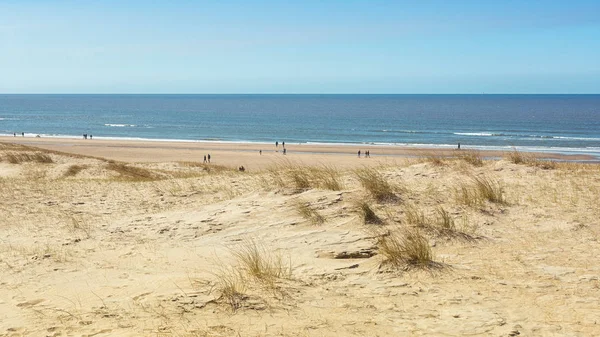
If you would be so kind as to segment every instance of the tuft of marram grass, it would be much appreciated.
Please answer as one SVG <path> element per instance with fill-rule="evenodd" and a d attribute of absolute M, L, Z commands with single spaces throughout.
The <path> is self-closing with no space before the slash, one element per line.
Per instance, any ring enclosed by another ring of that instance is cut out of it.
<path fill-rule="evenodd" d="M 540 168 L 544 170 L 551 170 L 556 169 L 558 165 L 555 161 L 532 158 L 530 162 L 529 161 L 529 165 Z"/>
<path fill-rule="evenodd" d="M 427 220 L 423 210 L 414 205 L 408 205 L 404 207 L 405 220 L 407 224 L 418 227 L 423 227 L 427 226 Z"/>
<path fill-rule="evenodd" d="M 384 257 L 383 264 L 388 264 L 395 268 L 421 268 L 426 269 L 436 266 L 431 248 L 427 239 L 418 230 L 413 230 L 402 233 L 392 232 L 386 235 L 379 236 L 377 244 L 379 253 Z"/>
<path fill-rule="evenodd" d="M 343 187 L 340 176 L 340 172 L 333 167 L 323 165 L 319 167 L 309 167 L 287 161 L 269 168 L 267 170 L 272 181 L 264 181 L 264 185 L 275 185 L 281 188 L 292 188 L 297 191 L 304 191 L 313 188 L 318 188 L 332 190 L 341 190 Z"/>
<path fill-rule="evenodd" d="M 25 162 L 50 163 L 54 162 L 52 158 L 48 154 L 37 152 L 30 153 L 28 152 L 22 152 L 18 153 L 7 153 L 5 156 L 6 161 L 12 164 L 20 164 Z"/>
<path fill-rule="evenodd" d="M 83 165 L 70 165 L 63 175 L 63 177 L 66 177 L 75 176 L 80 172 L 84 170 L 87 166 Z"/>
<path fill-rule="evenodd" d="M 324 223 L 325 219 L 318 211 L 311 207 L 308 203 L 300 201 L 296 205 L 296 209 L 299 214 L 300 215 L 304 218 L 308 220 L 311 224 L 316 225 L 320 225 Z"/>
<path fill-rule="evenodd" d="M 179 165 L 186 167 L 197 168 L 201 168 L 204 172 L 212 174 L 214 173 L 216 174 L 226 172 L 238 172 L 238 170 L 222 165 L 215 164 L 213 163 L 209 164 L 205 163 L 189 161 L 181 161 L 180 160 Z"/>
<path fill-rule="evenodd" d="M 309 169 L 312 180 L 314 180 L 319 188 L 336 191 L 343 190 L 343 184 L 342 184 L 339 170 L 331 166 L 323 165 L 319 167 L 312 167 Z"/>
<path fill-rule="evenodd" d="M 214 274 L 216 281 L 216 289 L 220 296 L 216 299 L 225 303 L 234 311 L 240 308 L 247 297 L 246 292 L 246 284 L 247 282 L 242 272 L 234 267 L 228 267 L 220 266 Z"/>
<path fill-rule="evenodd" d="M 511 162 L 515 164 L 521 164 L 526 163 L 528 159 L 523 153 L 519 151 L 515 148 L 513 148 L 513 151 L 506 153 L 505 158 Z"/>
<path fill-rule="evenodd" d="M 374 211 L 369 204 L 369 203 L 363 200 L 364 201 L 361 201 L 357 202 L 357 208 L 360 215 L 362 219 L 365 224 L 373 224 L 377 225 L 383 223 L 383 221 Z"/>
<path fill-rule="evenodd" d="M 421 209 L 413 205 L 410 205 L 404 208 L 405 220 L 407 224 L 416 227 L 434 235 L 454 239 L 469 241 L 475 240 L 475 238 L 470 234 L 463 230 L 470 228 L 467 218 L 463 217 L 461 229 L 457 228 L 456 221 L 447 210 L 440 206 L 435 209 L 433 215 L 429 217 L 425 217 L 425 212 Z"/>
<path fill-rule="evenodd" d="M 292 272 L 292 267 L 291 263 L 286 263 L 281 254 L 275 254 L 268 250 L 263 246 L 258 244 L 253 240 L 244 240 L 240 245 L 232 249 L 232 254 L 236 259 L 242 273 L 264 284 L 272 284 L 275 280 L 283 278 L 291 278 Z"/>
<path fill-rule="evenodd" d="M 492 178 L 485 176 L 475 177 L 477 176 L 471 178 L 472 183 L 470 184 L 463 182 L 455 189 L 455 194 L 458 202 L 469 206 L 474 206 L 479 205 L 485 201 L 501 204 L 506 204 L 506 201 L 504 197 L 504 188 L 500 182 Z"/>
<path fill-rule="evenodd" d="M 486 200 L 494 203 L 505 204 L 504 193 L 504 189 L 502 185 L 496 180 L 492 178 L 485 176 L 478 177 L 474 177 L 472 178 L 475 184 L 477 190 L 479 194 L 482 198 Z"/>
<path fill-rule="evenodd" d="M 430 163 L 434 165 L 435 166 L 442 166 L 446 165 L 446 163 L 445 159 L 441 154 L 434 152 L 427 152 L 422 155 L 425 161 Z"/>
<path fill-rule="evenodd" d="M 474 166 L 479 167 L 483 166 L 484 162 L 480 152 L 479 151 L 471 150 L 463 150 L 465 151 L 460 151 L 457 156 L 459 159 L 464 161 Z"/>
<path fill-rule="evenodd" d="M 373 198 L 379 202 L 393 202 L 398 200 L 398 196 L 396 194 L 397 187 L 386 180 L 380 172 L 372 168 L 363 168 L 355 170 L 355 174 L 361 184 Z"/>
<path fill-rule="evenodd" d="M 455 222 L 453 218 L 451 216 L 444 208 L 440 206 L 440 207 L 436 208 L 435 215 L 436 213 L 436 218 L 435 225 L 438 229 L 439 230 L 444 231 L 455 232 L 456 230 Z"/>
<path fill-rule="evenodd" d="M 143 168 L 127 165 L 128 164 L 112 161 L 110 161 L 106 167 L 107 169 L 119 173 L 119 178 L 128 181 L 135 181 L 133 182 L 158 180 L 161 178 L 151 171 Z"/>
<path fill-rule="evenodd" d="M 553 161 L 549 160 L 545 160 L 537 158 L 534 154 L 528 154 L 520 152 L 516 148 L 510 152 L 505 155 L 506 159 L 515 164 L 523 164 L 531 166 L 540 168 L 546 170 L 554 169 L 557 168 L 557 163 Z"/>
<path fill-rule="evenodd" d="M 309 172 L 303 168 L 297 167 L 291 167 L 286 171 L 287 175 L 292 182 L 296 190 L 309 190 L 312 186 Z"/>
<path fill-rule="evenodd" d="M 455 188 L 455 197 L 458 202 L 465 205 L 470 206 L 475 206 L 480 205 L 483 201 L 478 191 L 473 185 L 462 182 L 459 186 Z"/>

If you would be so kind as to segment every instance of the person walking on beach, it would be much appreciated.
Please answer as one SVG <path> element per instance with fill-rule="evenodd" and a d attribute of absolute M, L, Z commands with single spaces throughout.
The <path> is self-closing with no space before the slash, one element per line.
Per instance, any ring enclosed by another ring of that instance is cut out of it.
<path fill-rule="evenodd" d="M 462 149 L 461 148 L 460 143 L 458 143 L 458 150 Z"/>
<path fill-rule="evenodd" d="M 361 151 L 359 150 L 358 150 L 358 157 L 359 159 L 361 155 Z"/>
<path fill-rule="evenodd" d="M 207 157 L 205 154 L 204 157 L 203 163 L 207 163 Z"/>
<path fill-rule="evenodd" d="M 278 141 L 275 142 L 276 148 L 278 148 Z"/>
<path fill-rule="evenodd" d="M 262 150 L 259 150 L 259 155 L 262 155 Z"/>
<path fill-rule="evenodd" d="M 282 142 L 282 145 L 284 149 L 285 147 L 285 142 L 286 141 Z"/>
<path fill-rule="evenodd" d="M 211 161 L 211 156 L 209 153 L 207 156 L 208 163 L 212 162 Z"/>
<path fill-rule="evenodd" d="M 286 150 L 284 147 L 283 152 L 283 154 L 286 155 Z"/>
<path fill-rule="evenodd" d="M 22 132 L 22 137 L 24 137 L 24 132 Z"/>

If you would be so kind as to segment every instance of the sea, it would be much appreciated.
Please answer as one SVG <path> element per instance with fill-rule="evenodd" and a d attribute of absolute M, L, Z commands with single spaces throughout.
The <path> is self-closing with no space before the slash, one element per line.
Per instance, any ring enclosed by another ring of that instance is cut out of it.
<path fill-rule="evenodd" d="M 600 95 L 345 95 L 292 94 L 288 95 L 238 94 L 158 94 L 146 95 L 120 94 L 88 95 L 0 94 L 0 134 L 12 136 L 24 133 L 26 137 L 48 137 L 81 138 L 84 134 L 93 135 L 93 139 L 126 139 L 167 141 L 284 143 L 290 144 L 385 145 L 402 147 L 455 148 L 460 143 L 463 149 L 536 151 L 565 154 L 585 154 L 600 159 Z"/>

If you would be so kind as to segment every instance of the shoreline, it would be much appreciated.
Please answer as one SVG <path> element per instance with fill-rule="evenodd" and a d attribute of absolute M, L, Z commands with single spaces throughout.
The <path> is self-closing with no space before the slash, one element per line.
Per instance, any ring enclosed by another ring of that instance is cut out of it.
<path fill-rule="evenodd" d="M 0 142 L 22 144 L 52 150 L 129 162 L 203 161 L 203 156 L 211 153 L 213 163 L 232 167 L 245 166 L 246 168 L 259 169 L 265 168 L 282 161 L 290 161 L 303 164 L 320 164 L 344 167 L 356 167 L 365 165 L 391 163 L 401 159 L 430 156 L 452 157 L 458 154 L 457 148 L 435 148 L 403 146 L 365 145 L 286 144 L 287 155 L 283 156 L 281 144 L 276 148 L 274 144 L 254 143 L 230 143 L 222 142 L 122 140 L 95 138 L 91 140 L 66 138 L 32 137 L 12 137 L 0 136 Z M 600 163 L 600 158 L 584 154 L 572 155 L 543 152 L 526 152 L 537 158 L 560 161 Z M 476 150 L 486 159 L 501 158 L 511 151 L 483 150 L 464 145 L 460 151 Z M 360 149 L 362 154 L 367 149 L 371 152 L 371 158 L 364 158 L 363 154 L 359 160 L 357 153 Z M 262 156 L 258 153 L 262 149 Z"/>

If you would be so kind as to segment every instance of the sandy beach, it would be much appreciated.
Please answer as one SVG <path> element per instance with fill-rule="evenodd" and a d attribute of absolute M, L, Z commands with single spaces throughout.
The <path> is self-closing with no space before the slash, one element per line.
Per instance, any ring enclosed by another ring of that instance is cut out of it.
<path fill-rule="evenodd" d="M 0 142 L 12 142 L 18 144 L 36 146 L 46 149 L 129 162 L 203 161 L 204 155 L 211 154 L 212 162 L 231 167 L 243 166 L 249 169 L 263 169 L 284 160 L 307 165 L 319 164 L 332 165 L 342 168 L 348 168 L 366 165 L 389 163 L 390 164 L 410 158 L 429 156 L 452 157 L 460 153 L 454 149 L 436 149 L 413 147 L 385 146 L 355 146 L 296 144 L 286 144 L 287 154 L 283 157 L 283 147 L 280 143 L 278 147 L 273 144 L 239 143 L 205 142 L 184 142 L 121 140 L 50 138 L 18 137 L 0 137 Z M 539 158 L 578 161 L 592 160 L 596 158 L 585 155 L 565 155 L 549 153 L 535 153 L 531 155 Z M 507 152 L 495 151 L 481 151 L 482 156 L 492 158 L 502 158 Z M 361 158 L 365 159 L 365 151 L 369 150 L 371 154 L 369 160 L 357 161 L 359 149 L 361 153 Z M 463 146 L 462 150 L 469 150 L 468 146 Z"/>
<path fill-rule="evenodd" d="M 0 137 L 0 271 L 0 336 L 516 336 L 600 336 L 600 268 L 595 261 L 600 252 L 600 164 L 551 163 L 531 155 L 447 150 L 443 151 L 388 147 L 318 146 L 287 144 L 285 157 L 274 145 Z M 211 164 L 203 164 L 203 155 L 211 153 Z M 551 157 L 557 159 L 584 160 L 588 157 Z M 373 157 L 363 158 L 367 148 Z"/>

